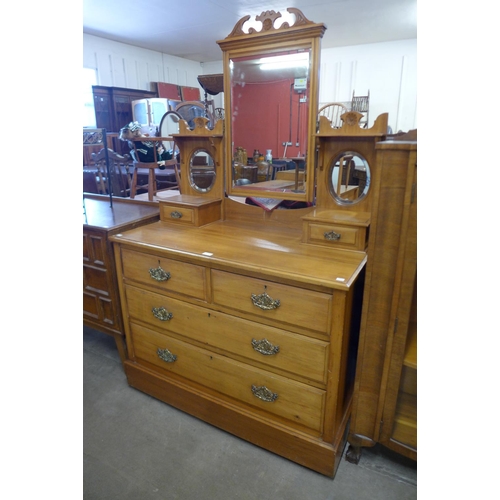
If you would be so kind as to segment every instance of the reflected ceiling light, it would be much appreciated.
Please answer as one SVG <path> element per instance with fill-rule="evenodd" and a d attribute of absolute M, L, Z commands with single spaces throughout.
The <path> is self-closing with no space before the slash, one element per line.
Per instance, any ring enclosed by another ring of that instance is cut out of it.
<path fill-rule="evenodd" d="M 261 70 L 283 69 L 290 68 L 304 67 L 308 67 L 309 63 L 309 52 L 302 52 L 298 53 L 263 58 L 259 61 Z"/>

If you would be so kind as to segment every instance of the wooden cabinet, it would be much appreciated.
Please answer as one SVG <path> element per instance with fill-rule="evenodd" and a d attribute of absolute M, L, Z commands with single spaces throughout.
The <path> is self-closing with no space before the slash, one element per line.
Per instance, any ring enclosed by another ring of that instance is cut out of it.
<path fill-rule="evenodd" d="M 85 196 L 84 201 L 83 234 L 83 324 L 113 336 L 116 342 L 122 361 L 125 359 L 124 333 L 116 275 L 114 255 L 109 237 L 122 231 L 155 221 L 159 219 L 159 211 L 157 206 L 146 203 L 138 203 L 131 200 L 114 199 L 112 208 L 108 196 Z"/>
<path fill-rule="evenodd" d="M 368 248 L 368 258 L 352 418 L 349 437 L 350 447 L 347 457 L 350 461 L 357 463 L 363 446 L 372 446 L 378 442 L 412 459 L 417 460 L 417 229 L 417 146 L 415 141 L 384 141 L 377 144 L 377 162 L 381 172 L 375 191 L 374 211 Z"/>
<path fill-rule="evenodd" d="M 117 134 L 113 136 L 113 150 L 122 155 L 129 152 L 129 148 L 126 142 L 119 140 L 118 133 L 121 128 L 133 120 L 132 107 L 132 101 L 145 98 L 157 97 L 157 91 L 149 91 L 116 87 L 97 86 L 93 86 L 94 105 L 97 128 L 105 128 L 107 132 Z"/>

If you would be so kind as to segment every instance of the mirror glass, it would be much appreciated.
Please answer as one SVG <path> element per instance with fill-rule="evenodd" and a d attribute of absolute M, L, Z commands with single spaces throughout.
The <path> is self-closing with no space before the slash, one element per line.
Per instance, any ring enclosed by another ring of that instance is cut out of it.
<path fill-rule="evenodd" d="M 215 162 L 213 158 L 207 150 L 201 149 L 196 149 L 191 156 L 189 164 L 189 178 L 191 186 L 196 190 L 200 192 L 207 192 L 211 190 L 215 182 L 216 175 Z"/>
<path fill-rule="evenodd" d="M 370 184 L 370 170 L 369 165 L 365 158 L 360 154 L 353 151 L 344 151 L 335 157 L 329 167 L 329 177 L 328 175 L 330 193 L 337 202 L 342 205 L 349 205 L 357 203 L 365 197 L 368 192 Z"/>
<path fill-rule="evenodd" d="M 306 193 L 305 182 L 306 178 L 309 130 L 308 131 L 311 48 L 283 50 L 248 56 L 234 57 L 229 60 L 231 119 L 230 129 L 232 150 L 232 166 L 231 193 L 237 195 L 239 189 L 257 196 L 271 197 L 273 193 L 280 193 L 280 198 L 286 198 L 285 193 Z"/>

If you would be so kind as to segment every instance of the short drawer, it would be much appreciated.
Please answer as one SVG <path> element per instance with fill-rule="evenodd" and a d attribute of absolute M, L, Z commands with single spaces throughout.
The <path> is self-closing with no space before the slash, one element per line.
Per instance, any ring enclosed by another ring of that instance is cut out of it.
<path fill-rule="evenodd" d="M 131 286 L 125 286 L 129 316 L 141 322 L 145 322 L 166 333 L 173 332 L 205 345 L 214 347 L 245 359 L 252 363 L 258 363 L 279 371 L 286 372 L 293 378 L 299 377 L 306 382 L 325 383 L 328 357 L 328 343 L 315 339 L 239 318 L 223 313 L 207 309 Z"/>
<path fill-rule="evenodd" d="M 194 209 L 190 208 L 176 206 L 174 205 L 170 205 L 167 203 L 162 203 L 161 206 L 161 213 L 160 211 L 161 220 L 166 221 L 192 225 L 194 221 Z"/>
<path fill-rule="evenodd" d="M 342 225 L 337 225 L 314 223 L 308 223 L 306 231 L 306 242 L 341 248 L 347 248 L 355 250 L 364 250 L 366 245 L 366 227 L 353 227 Z"/>
<path fill-rule="evenodd" d="M 221 200 L 208 198 L 201 196 L 179 195 L 170 197 L 167 200 L 159 202 L 160 208 L 160 219 L 165 222 L 171 222 L 198 227 L 205 225 L 220 219 L 221 215 Z"/>
<path fill-rule="evenodd" d="M 133 349 L 137 362 L 145 361 L 160 368 L 166 372 L 170 372 L 258 409 L 304 426 L 320 434 L 322 427 L 322 417 L 325 401 L 325 391 L 307 385 L 255 367 L 172 338 L 136 324 L 131 323 Z"/>
<path fill-rule="evenodd" d="M 207 300 L 207 294 L 206 273 L 204 267 L 178 261 L 162 257 L 142 253 L 126 249 L 122 249 L 123 273 L 125 278 L 135 280 L 151 286 L 156 286 L 173 293 L 183 294 L 195 298 L 203 300 Z"/>
<path fill-rule="evenodd" d="M 256 319 L 272 322 L 293 330 L 297 328 L 311 330 L 325 334 L 329 334 L 332 295 L 328 294 L 234 274 L 213 269 L 211 273 L 212 283 L 213 302 L 219 305 L 254 315 Z"/>

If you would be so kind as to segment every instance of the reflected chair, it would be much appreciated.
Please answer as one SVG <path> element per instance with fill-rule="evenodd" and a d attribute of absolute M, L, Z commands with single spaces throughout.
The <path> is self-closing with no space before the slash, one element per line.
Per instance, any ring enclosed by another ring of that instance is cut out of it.
<path fill-rule="evenodd" d="M 353 91 L 353 95 L 351 105 L 351 111 L 355 111 L 363 114 L 363 118 L 360 119 L 359 125 L 363 128 L 368 128 L 369 112 L 369 105 L 370 93 L 368 89 L 368 94 L 365 96 L 355 96 L 355 91 Z"/>
<path fill-rule="evenodd" d="M 330 122 L 332 128 L 342 128 L 342 123 L 341 116 L 349 110 L 344 104 L 338 103 L 332 102 L 334 103 L 329 103 L 321 107 L 318 111 L 318 121 L 320 116 L 325 116 Z"/>
<path fill-rule="evenodd" d="M 225 115 L 224 108 L 220 107 L 218 107 L 214 109 L 214 117 L 216 121 L 223 119 L 224 119 Z"/>

